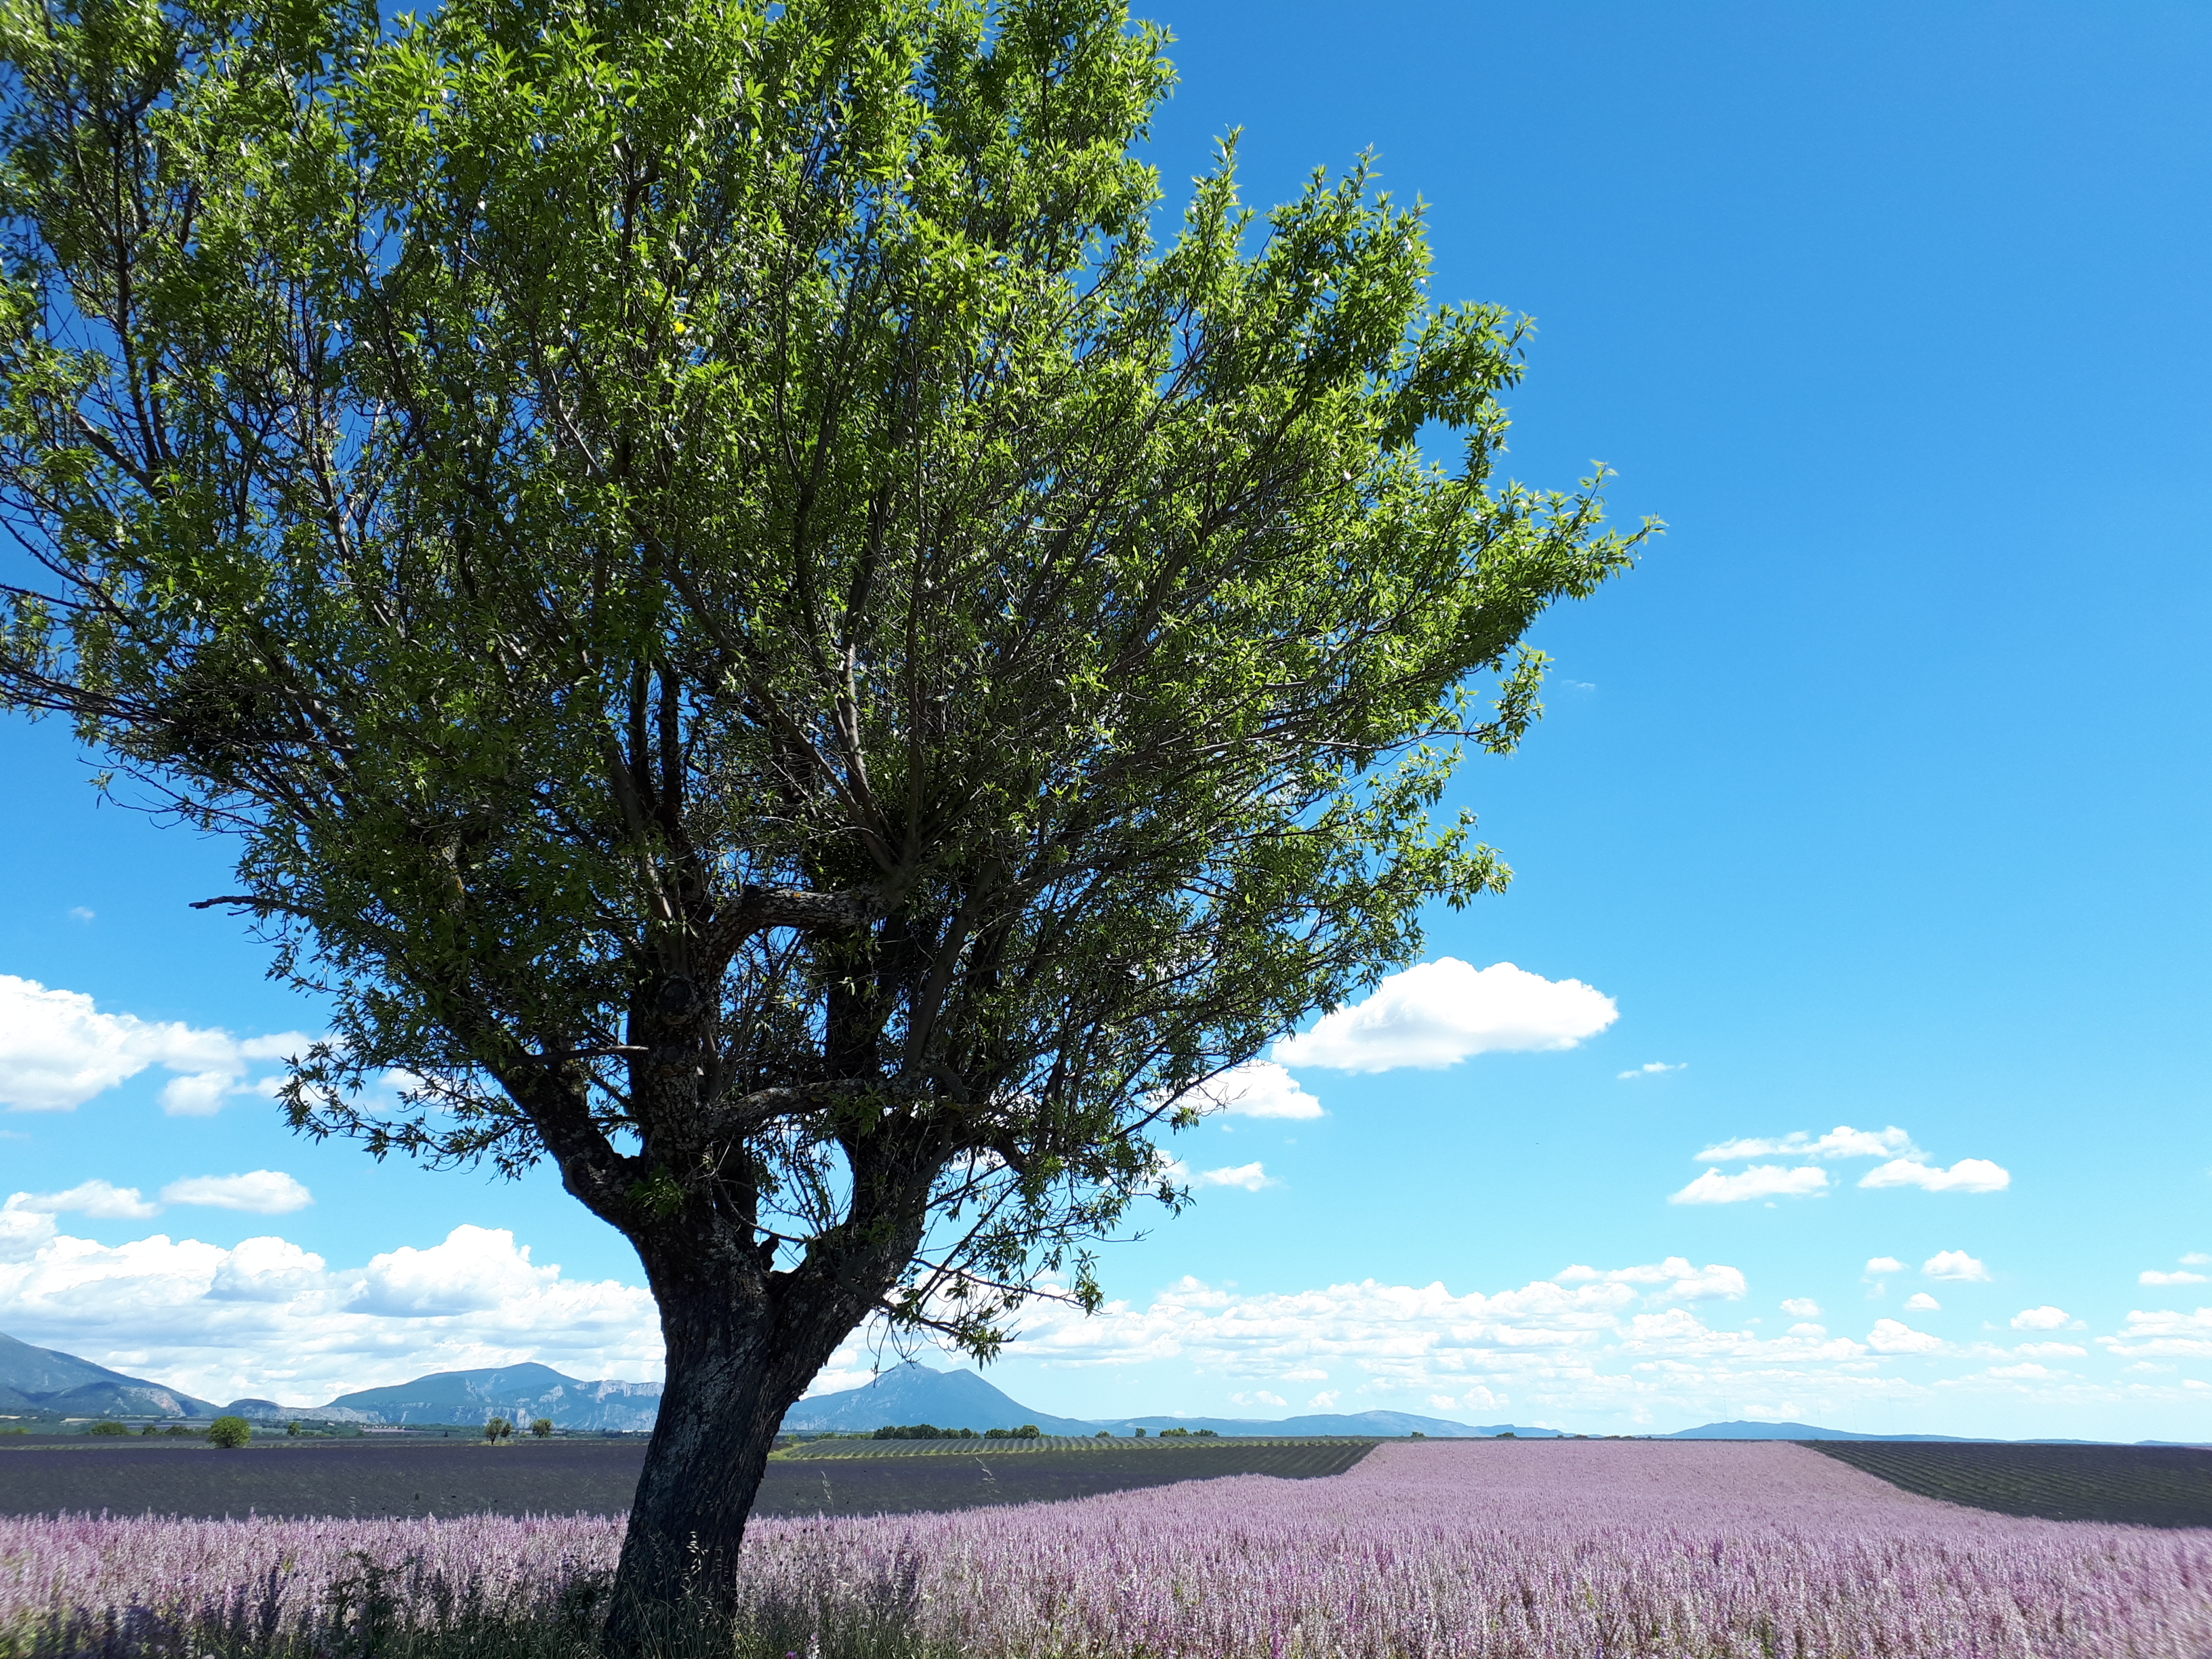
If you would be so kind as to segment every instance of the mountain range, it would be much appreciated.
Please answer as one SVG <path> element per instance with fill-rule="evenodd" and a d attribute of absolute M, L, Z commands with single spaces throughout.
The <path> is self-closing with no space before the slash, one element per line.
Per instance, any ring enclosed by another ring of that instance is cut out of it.
<path fill-rule="evenodd" d="M 579 1380 L 534 1362 L 513 1366 L 429 1374 L 404 1383 L 344 1394 L 305 1414 L 328 1420 L 382 1424 L 482 1422 L 496 1414 L 523 1425 L 542 1417 L 567 1430 L 649 1431 L 656 1419 L 662 1388 L 659 1383 Z"/>
<path fill-rule="evenodd" d="M 568 1431 L 650 1431 L 658 1414 L 660 1384 L 576 1379 L 538 1363 L 428 1374 L 407 1382 L 343 1394 L 322 1407 L 301 1408 L 252 1397 L 219 1406 L 177 1389 L 0 1334 L 0 1417 L 210 1419 L 227 1412 L 261 1419 L 294 1419 L 367 1425 L 477 1424 L 495 1414 L 522 1425 L 542 1417 Z M 939 1371 L 912 1359 L 884 1370 L 860 1387 L 802 1400 L 785 1416 L 784 1429 L 798 1432 L 866 1432 L 885 1425 L 923 1424 L 980 1431 L 1033 1425 L 1045 1434 L 1078 1436 L 1209 1430 L 1222 1437 L 1309 1436 L 1480 1437 L 1510 1433 L 1523 1438 L 1559 1437 L 1559 1430 L 1503 1424 L 1482 1425 L 1393 1411 L 1306 1414 L 1278 1419 L 1143 1416 L 1093 1420 L 1059 1417 L 1024 1407 L 972 1370 Z M 1708 1424 L 1653 1437 L 1692 1440 L 1753 1439 L 1954 1441 L 1966 1436 L 1861 1433 L 1800 1423 L 1736 1420 Z"/>
<path fill-rule="evenodd" d="M 789 1431 L 857 1431 L 889 1425 L 930 1424 L 941 1428 L 985 1430 L 1034 1425 L 1044 1434 L 1092 1437 L 1103 1430 L 1125 1437 L 1140 1427 L 1155 1435 L 1164 1429 L 1210 1430 L 1224 1437 L 1283 1436 L 1403 1436 L 1418 1431 L 1434 1437 L 1486 1437 L 1510 1431 L 1525 1437 L 1554 1436 L 1557 1431 L 1498 1425 L 1481 1427 L 1433 1418 L 1388 1411 L 1305 1415 L 1273 1420 L 1167 1416 L 1080 1419 L 1054 1416 L 1024 1407 L 971 1370 L 940 1371 L 911 1360 L 884 1370 L 862 1387 L 800 1401 L 785 1417 L 783 1427 Z"/>
<path fill-rule="evenodd" d="M 123 1374 L 58 1351 L 36 1347 L 0 1334 L 0 1413 L 10 1415 L 211 1417 L 222 1408 L 179 1390 Z"/>

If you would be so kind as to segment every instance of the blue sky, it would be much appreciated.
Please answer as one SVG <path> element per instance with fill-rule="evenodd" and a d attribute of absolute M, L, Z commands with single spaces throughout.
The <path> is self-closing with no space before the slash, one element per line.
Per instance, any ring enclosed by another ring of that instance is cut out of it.
<path fill-rule="evenodd" d="M 1116 1312 L 1084 1328 L 1042 1316 L 994 1380 L 1041 1410 L 1279 1413 L 1317 1401 L 1617 1432 L 1751 1415 L 1869 1429 L 2212 1439 L 2212 1237 L 2205 845 L 2212 585 L 2205 554 L 2212 16 L 2198 7 L 1267 4 L 1163 5 L 1182 82 L 1155 136 L 1171 192 L 1239 125 L 1247 199 L 1264 204 L 1372 145 L 1389 187 L 1431 204 L 1438 295 L 1500 301 L 1538 318 L 1510 470 L 1541 485 L 1609 463 L 1616 510 L 1671 525 L 1636 574 L 1539 629 L 1558 666 L 1546 719 L 1519 757 L 1468 763 L 1456 792 L 1519 872 L 1510 895 L 1436 920 L 1428 956 L 1589 986 L 1618 1016 L 1571 1046 L 1370 1071 L 1297 1066 L 1318 1118 L 1216 1118 L 1176 1148 L 1194 1172 L 1261 1169 L 1105 1260 Z M 106 1181 L 71 1210 L 18 1201 L 1 1234 L 0 1330 L 196 1386 L 303 1401 L 444 1364 L 533 1356 L 590 1374 L 652 1375 L 654 1347 L 635 1260 L 545 1179 L 430 1176 L 292 1139 L 251 1086 L 266 1064 L 221 1042 L 315 1028 L 317 1011 L 262 980 L 263 956 L 228 919 L 185 906 L 226 888 L 222 848 L 94 805 L 62 731 L 3 722 L 0 971 L 181 1034 L 87 1026 L 152 1062 L 71 1109 L 0 1113 L 0 1190 L 51 1195 Z M 1587 1028 L 1592 1000 L 1548 991 L 1499 1028 L 1495 987 L 1443 974 L 1391 1037 L 1302 1050 L 1371 1064 Z M 1773 1196 L 1671 1203 L 1692 1181 L 1765 1167 Z M 1839 1126 L 1904 1136 L 1881 1155 L 1823 1158 L 1813 1142 Z M 212 1115 L 165 1112 L 161 1091 L 179 1074 L 228 1091 Z M 0 1029 L 19 1079 L 56 1004 Z M 274 1183 L 161 1193 L 189 1176 L 288 1174 L 314 1201 Z M 1857 1182 L 1898 1160 L 1957 1183 L 1887 1185 Z M 1784 1146 L 1700 1164 L 1699 1152 L 1749 1138 Z"/>

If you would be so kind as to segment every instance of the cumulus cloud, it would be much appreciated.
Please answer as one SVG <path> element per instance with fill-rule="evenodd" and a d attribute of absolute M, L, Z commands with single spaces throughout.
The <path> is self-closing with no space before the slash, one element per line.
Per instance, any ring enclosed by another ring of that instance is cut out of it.
<path fill-rule="evenodd" d="M 1288 1402 L 1284 1397 L 1271 1391 L 1261 1389 L 1233 1393 L 1229 1397 L 1231 1403 L 1242 1407 L 1286 1407 Z"/>
<path fill-rule="evenodd" d="M 1933 1296 L 1924 1291 L 1916 1291 L 1903 1304 L 1906 1311 L 1940 1311 L 1941 1304 Z"/>
<path fill-rule="evenodd" d="M 1687 1062 L 1668 1063 L 1655 1061 L 1618 1073 L 1617 1080 L 1629 1080 L 1687 1069 Z"/>
<path fill-rule="evenodd" d="M 1889 1256 L 1877 1256 L 1869 1259 L 1865 1265 L 1864 1277 L 1874 1278 L 1905 1271 L 1905 1264 L 1898 1259 Z"/>
<path fill-rule="evenodd" d="M 1963 1251 L 1949 1250 L 1936 1253 L 1923 1263 L 1921 1271 L 1923 1276 L 1942 1281 L 1961 1282 L 1987 1282 L 1990 1276 L 1984 1262 Z"/>
<path fill-rule="evenodd" d="M 1761 1157 L 1809 1158 L 1827 1160 L 1869 1157 L 1892 1157 L 1911 1149 L 1910 1138 L 1903 1129 L 1893 1126 L 1880 1131 L 1862 1131 L 1844 1124 L 1817 1138 L 1802 1131 L 1776 1139 L 1743 1138 L 1712 1146 L 1696 1154 L 1698 1162 L 1730 1162 Z"/>
<path fill-rule="evenodd" d="M 118 1188 L 103 1179 L 91 1179 L 64 1191 L 51 1193 L 17 1192 L 6 1200 L 7 1212 L 51 1216 L 73 1212 L 103 1219 L 144 1219 L 159 1214 L 164 1204 L 216 1207 L 264 1214 L 287 1213 L 313 1203 L 309 1189 L 289 1175 L 262 1169 L 242 1175 L 191 1177 L 171 1182 L 161 1190 L 159 1203 L 147 1201 L 138 1188 Z M 32 1243 L 43 1243 L 49 1233 L 33 1227 Z"/>
<path fill-rule="evenodd" d="M 1553 1277 L 1556 1283 L 1570 1285 L 1595 1283 L 1650 1287 L 1650 1299 L 1660 1301 L 1674 1300 L 1739 1299 L 1747 1292 L 1746 1279 L 1739 1269 L 1722 1264 L 1711 1264 L 1696 1270 L 1686 1258 L 1674 1256 L 1659 1262 L 1603 1271 L 1580 1263 L 1570 1267 Z"/>
<path fill-rule="evenodd" d="M 2010 1186 L 2010 1173 L 1990 1160 L 1962 1158 L 1947 1170 L 1914 1158 L 1897 1158 L 1867 1173 L 1857 1184 L 1867 1188 L 1917 1187 L 1931 1192 L 1953 1191 L 1983 1193 L 2002 1190 Z"/>
<path fill-rule="evenodd" d="M 1371 1073 L 1399 1067 L 1441 1069 L 1474 1054 L 1498 1051 L 1543 1051 L 1571 1048 L 1610 1025 L 1619 1016 L 1614 1000 L 1577 980 L 1552 981 L 1504 962 L 1480 970 L 1456 958 L 1444 957 L 1387 976 L 1364 1001 L 1331 1011 L 1307 1031 L 1277 1043 L 1273 1056 L 1280 1063 Z"/>
<path fill-rule="evenodd" d="M 1936 1352 L 1945 1346 L 1943 1340 L 1932 1334 L 1914 1330 L 1897 1320 L 1884 1318 L 1876 1322 L 1867 1340 L 1868 1346 L 1879 1353 L 1893 1355 Z"/>
<path fill-rule="evenodd" d="M 1814 1319 L 1820 1317 L 1822 1310 L 1818 1303 L 1811 1298 L 1788 1298 L 1778 1304 L 1784 1312 L 1799 1319 Z"/>
<path fill-rule="evenodd" d="M 557 1266 L 538 1265 L 508 1231 L 460 1226 L 435 1245 L 382 1252 L 362 1267 L 339 1267 L 279 1237 L 249 1238 L 233 1249 L 158 1234 L 113 1247 L 57 1231 L 50 1213 L 0 1208 L 0 1328 L 25 1341 L 60 1349 L 221 1401 L 252 1393 L 302 1405 L 320 1404 L 341 1391 L 404 1380 L 428 1371 L 541 1361 L 575 1375 L 646 1380 L 659 1375 L 661 1351 L 656 1310 L 643 1287 L 567 1279 Z"/>
<path fill-rule="evenodd" d="M 1263 1164 L 1260 1162 L 1208 1170 L 1195 1170 L 1184 1160 L 1172 1159 L 1162 1165 L 1161 1173 L 1167 1179 L 1181 1186 L 1231 1187 L 1253 1192 L 1281 1183 L 1266 1175 Z"/>
<path fill-rule="evenodd" d="M 2148 1286 L 2169 1286 L 2206 1283 L 2207 1275 L 2187 1270 L 2166 1271 L 2145 1270 L 2137 1276 L 2139 1284 Z"/>
<path fill-rule="evenodd" d="M 1793 1168 L 1769 1164 L 1753 1166 L 1733 1175 L 1724 1175 L 1716 1170 L 1707 1170 L 1668 1199 L 1670 1203 L 1691 1205 L 1732 1203 L 1779 1197 L 1799 1197 L 1823 1192 L 1829 1185 L 1826 1171 L 1811 1165 Z"/>
<path fill-rule="evenodd" d="M 2179 1259 L 2183 1265 L 2191 1267 L 2212 1266 L 2212 1255 L 2200 1252 L 2193 1252 L 2183 1255 Z"/>
<path fill-rule="evenodd" d="M 191 1177 L 170 1183 L 161 1191 L 164 1203 L 213 1207 L 263 1214 L 286 1214 L 313 1204 L 310 1189 L 289 1174 L 258 1169 L 244 1174 Z"/>
<path fill-rule="evenodd" d="M 1324 1115 L 1321 1103 L 1277 1063 L 1264 1060 L 1250 1061 L 1224 1072 L 1187 1097 L 1204 1109 L 1249 1117 L 1298 1120 L 1318 1118 Z"/>
<path fill-rule="evenodd" d="M 1341 1394 L 1341 1390 L 1331 1389 L 1316 1393 L 1308 1402 L 1309 1410 L 1319 1412 L 1334 1412 L 1336 1408 Z"/>
<path fill-rule="evenodd" d="M 1276 1183 L 1266 1175 L 1263 1164 L 1256 1161 L 1247 1164 L 1199 1172 L 1195 1179 L 1200 1184 L 1235 1188 L 1248 1191 L 1255 1191 Z"/>
<path fill-rule="evenodd" d="M 2115 1353 L 2130 1358 L 2212 1358 L 2212 1308 L 2199 1308 L 2191 1314 L 2172 1310 L 2130 1310 L 2118 1336 L 2098 1338 L 2099 1342 Z"/>
<path fill-rule="evenodd" d="M 2025 1310 L 2014 1315 L 2009 1322 L 2012 1328 L 2018 1330 L 2050 1330 L 2062 1328 L 2069 1322 L 2069 1316 L 2064 1310 L 2049 1304 Z"/>
<path fill-rule="evenodd" d="M 157 1064 L 174 1073 L 161 1092 L 165 1109 L 173 1115 L 207 1115 L 232 1097 L 267 1091 L 274 1079 L 249 1079 L 258 1063 L 281 1060 L 307 1048 L 314 1039 L 299 1032 L 240 1040 L 219 1029 L 144 1021 L 132 1015 L 102 1012 L 91 997 L 14 975 L 0 975 L 0 1103 L 20 1110 L 69 1111 Z"/>
<path fill-rule="evenodd" d="M 137 1188 L 117 1188 L 103 1179 L 91 1179 L 63 1191 L 46 1194 L 17 1192 L 6 1201 L 9 1209 L 52 1215 L 76 1212 L 96 1218 L 146 1218 L 159 1213 L 159 1206 L 145 1201 Z"/>

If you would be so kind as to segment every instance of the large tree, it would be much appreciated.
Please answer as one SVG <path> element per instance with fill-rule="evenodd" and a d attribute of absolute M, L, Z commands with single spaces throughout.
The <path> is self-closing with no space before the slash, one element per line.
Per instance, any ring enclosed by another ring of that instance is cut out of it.
<path fill-rule="evenodd" d="M 628 1648 L 677 1571 L 717 1593 L 781 1417 L 840 1341 L 872 1316 L 988 1355 L 1040 1282 L 1096 1300 L 1087 1249 L 1147 1193 L 1179 1204 L 1154 1137 L 1203 1107 L 1206 1081 L 1419 951 L 1423 908 L 1504 885 L 1504 866 L 1433 807 L 1465 745 L 1509 750 L 1534 715 L 1541 659 L 1519 643 L 1540 611 L 1626 568 L 1638 538 L 1605 530 L 1595 489 L 1534 494 L 1495 476 L 1522 325 L 1496 307 L 1431 305 L 1421 216 L 1376 191 L 1364 164 L 1260 220 L 1238 205 L 1229 150 L 1157 237 L 1158 178 L 1135 151 L 1170 80 L 1161 34 L 1104 0 L 452 0 L 430 17 L 382 22 L 373 0 L 1 0 L 0 495 L 21 554 L 8 591 L 0 698 L 73 718 L 84 741 L 188 823 L 238 838 L 237 907 L 270 939 L 276 973 L 325 1000 L 332 1032 L 290 1078 L 292 1123 L 439 1164 L 556 1164 L 568 1191 L 635 1245 L 666 1333 L 667 1384 L 626 1544 L 608 1640 Z"/>

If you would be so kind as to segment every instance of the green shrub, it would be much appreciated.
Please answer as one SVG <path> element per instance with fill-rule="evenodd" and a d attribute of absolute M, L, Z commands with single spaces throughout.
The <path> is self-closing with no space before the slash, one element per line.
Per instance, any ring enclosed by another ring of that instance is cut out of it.
<path fill-rule="evenodd" d="M 207 1432 L 207 1437 L 213 1444 L 222 1449 L 237 1449 L 248 1445 L 252 1437 L 252 1425 L 243 1416 L 226 1415 L 214 1420 Z"/>
<path fill-rule="evenodd" d="M 111 1419 L 104 1419 L 92 1424 L 86 1432 L 98 1436 L 125 1436 L 131 1433 L 126 1425 Z"/>

